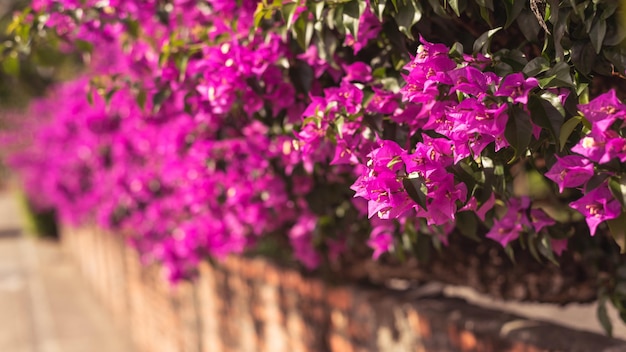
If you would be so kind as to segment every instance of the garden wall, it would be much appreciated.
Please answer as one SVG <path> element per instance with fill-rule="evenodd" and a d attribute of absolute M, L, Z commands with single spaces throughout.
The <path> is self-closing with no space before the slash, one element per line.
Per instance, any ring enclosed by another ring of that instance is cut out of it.
<path fill-rule="evenodd" d="M 135 251 L 125 246 L 119 237 L 99 230 L 64 228 L 62 242 L 68 253 L 74 258 L 92 288 L 123 328 L 129 330 L 140 352 L 291 351 L 516 351 L 626 351 L 625 342 L 540 322 L 530 321 L 516 316 L 472 306 L 464 301 L 442 297 L 418 297 L 410 291 L 403 292 L 352 285 L 331 286 L 316 278 L 305 277 L 295 270 L 282 268 L 262 259 L 247 259 L 235 257 L 214 265 L 205 263 L 200 266 L 200 275 L 194 283 L 183 283 L 172 289 L 163 278 L 157 266 L 142 266 Z"/>

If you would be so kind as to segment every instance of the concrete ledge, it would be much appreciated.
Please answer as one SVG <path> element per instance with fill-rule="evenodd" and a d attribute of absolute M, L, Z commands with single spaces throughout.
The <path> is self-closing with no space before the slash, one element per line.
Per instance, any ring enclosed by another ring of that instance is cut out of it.
<path fill-rule="evenodd" d="M 76 260 L 87 279 L 104 304 L 113 311 L 119 323 L 129 329 L 139 350 L 148 352 L 173 351 L 269 351 L 273 352 L 324 351 L 626 351 L 626 342 L 592 333 L 579 331 L 494 310 L 477 307 L 462 300 L 440 296 L 415 296 L 414 292 L 367 288 L 354 285 L 331 286 L 318 279 L 304 277 L 294 270 L 282 268 L 262 259 L 231 258 L 216 265 L 202 264 L 196 281 L 169 288 L 157 266 L 143 267 L 133 250 L 126 247 L 120 237 L 97 230 L 66 228 L 63 232 L 64 247 Z"/>

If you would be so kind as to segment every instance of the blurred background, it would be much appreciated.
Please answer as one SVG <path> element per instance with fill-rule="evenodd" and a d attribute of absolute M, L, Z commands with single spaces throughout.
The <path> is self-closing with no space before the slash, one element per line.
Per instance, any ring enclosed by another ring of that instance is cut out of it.
<path fill-rule="evenodd" d="M 112 323 L 110 316 L 80 277 L 81 273 L 62 251 L 57 242 L 57 233 L 53 212 L 38 212 L 20 190 L 17 183 L 3 162 L 3 157 L 7 152 L 5 144 L 0 151 L 0 351 L 11 352 L 132 351 L 130 341 L 126 334 Z M 20 124 L 20 113 L 32 98 L 43 95 L 47 87 L 54 82 L 71 77 L 81 67 L 76 56 L 60 54 L 56 38 L 43 38 L 39 43 L 22 43 L 6 34 L 16 12 L 25 8 L 30 1 L 18 0 L 0 0 L 0 40 L 3 44 L 0 56 L 0 132 L 18 140 L 28 141 L 28 137 L 10 133 Z"/>
<path fill-rule="evenodd" d="M 3 158 L 7 150 L 0 150 L 0 313 L 0 352 L 37 351 L 47 352 L 112 351 L 119 352 L 134 351 L 128 334 L 114 323 L 111 316 L 81 277 L 82 273 L 60 246 L 53 212 L 37 210 L 21 191 L 18 183 L 4 165 Z M 35 42 L 22 43 L 18 37 L 5 35 L 17 12 L 28 6 L 29 0 L 0 0 L 0 39 L 3 44 L 0 56 L 0 129 L 4 136 L 13 139 L 9 145 L 16 147 L 29 141 L 30 136 L 11 134 L 21 125 L 20 113 L 32 98 L 42 96 L 53 83 L 71 78 L 81 70 L 81 58 L 77 55 L 61 53 L 59 39 L 48 35 L 35 38 Z M 514 303 L 494 300 L 467 288 L 447 285 L 439 288 L 446 296 L 463 298 L 479 306 L 510 312 L 527 317 L 548 320 L 571 327 L 602 334 L 603 330 L 596 318 L 596 304 L 572 304 L 565 307 L 550 304 Z M 613 330 L 616 337 L 626 339 L 626 327 L 617 323 Z M 609 314 L 614 321 L 619 321 L 618 313 L 611 308 Z"/>

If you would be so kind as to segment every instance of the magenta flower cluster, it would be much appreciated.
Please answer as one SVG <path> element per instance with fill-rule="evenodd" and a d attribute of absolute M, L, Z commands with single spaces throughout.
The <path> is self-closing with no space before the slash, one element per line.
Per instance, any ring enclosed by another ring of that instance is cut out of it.
<path fill-rule="evenodd" d="M 508 210 L 502 219 L 488 220 L 485 215 L 495 207 L 495 194 L 489 190 L 491 195 L 480 200 L 470 193 L 466 184 L 458 179 L 450 170 L 456 165 L 469 160 L 483 165 L 492 161 L 482 154 L 489 145 L 493 145 L 496 152 L 509 146 L 504 134 L 508 119 L 509 106 L 516 104 L 525 107 L 530 91 L 538 86 L 536 78 L 526 78 L 519 72 L 502 78 L 484 69 L 492 62 L 489 58 L 482 56 L 475 57 L 466 55 L 457 59 L 451 57 L 449 48 L 441 44 L 434 44 L 423 41 L 414 59 L 406 66 L 405 85 L 400 90 L 395 100 L 378 92 L 370 105 L 375 112 L 390 114 L 393 121 L 406 128 L 407 142 L 401 145 L 394 141 L 377 138 L 376 148 L 360 158 L 361 166 L 358 178 L 352 187 L 356 195 L 368 201 L 368 216 L 383 219 L 400 219 L 404 221 L 420 222 L 446 244 L 447 237 L 456 228 L 456 217 L 459 212 L 473 211 L 481 221 L 494 221 L 488 236 L 505 246 L 523 231 L 540 231 L 544 226 L 555 222 L 539 223 L 517 216 L 530 207 L 529 202 L 500 195 Z M 531 210 L 533 215 L 542 218 L 548 216 L 539 208 Z M 359 150 L 351 140 L 348 145 L 348 151 Z M 416 193 L 421 202 L 410 195 Z M 398 108 L 400 102 L 404 108 Z"/>
<path fill-rule="evenodd" d="M 624 127 L 626 116 L 626 106 L 616 96 L 615 91 L 611 90 L 607 93 L 600 95 L 587 104 L 579 105 L 579 109 L 590 124 L 589 132 L 570 150 L 576 154 L 558 157 L 556 163 L 545 175 L 559 185 L 560 193 L 569 188 L 582 190 L 583 197 L 569 204 L 571 207 L 583 214 L 590 230 L 591 236 L 595 234 L 598 227 L 602 222 L 618 218 L 623 212 L 622 205 L 610 189 L 610 184 L 612 177 L 618 184 L 621 177 L 620 166 L 626 159 L 626 140 L 619 132 Z M 594 177 L 598 180 L 593 184 L 589 184 Z M 622 197 L 620 189 L 618 197 Z"/>
<path fill-rule="evenodd" d="M 321 182 L 354 190 L 352 204 L 370 223 L 372 230 L 368 243 L 375 259 L 396 248 L 396 233 L 415 229 L 446 245 L 452 232 L 463 224 L 457 222 L 461 213 L 469 213 L 490 229 L 486 236 L 506 246 L 523 234 L 542 234 L 557 222 L 530 198 L 486 183 L 485 169 L 497 174 L 498 166 L 492 155 L 514 148 L 506 136 L 512 109 L 529 114 L 529 96 L 540 89 L 538 80 L 518 72 L 500 76 L 495 73 L 491 56 L 452 55 L 447 45 L 422 42 L 396 87 L 380 74 L 378 65 L 351 59 L 376 39 L 383 26 L 368 9 L 358 23 L 358 37 L 347 34 L 342 46 L 352 54 L 323 61 L 316 45 L 299 52 L 284 33 L 275 28 L 253 29 L 255 0 L 177 0 L 166 2 L 155 0 L 36 0 L 32 7 L 47 14 L 47 25 L 71 43 L 79 40 L 92 43 L 89 65 L 79 78 L 59 85 L 46 97 L 32 103 L 26 125 L 33 129 L 31 144 L 11 157 L 10 163 L 21 175 L 30 196 L 42 206 L 55 207 L 64 223 L 96 223 L 100 227 L 121 229 L 146 260 L 163 262 L 172 281 L 191 275 L 202 257 L 240 253 L 266 238 L 286 233 L 295 257 L 308 268 L 315 268 L 326 258 L 333 260 L 346 248 L 348 234 L 330 239 L 320 234 L 319 212 L 311 203 Z M 546 175 L 563 190 L 580 188 L 583 197 L 569 205 L 584 215 L 593 235 L 601 222 L 618 217 L 623 209 L 609 188 L 609 181 L 619 176 L 610 163 L 626 161 L 626 143 L 619 133 L 626 110 L 612 92 L 578 107 L 592 128 L 571 151 L 577 154 L 560 156 Z M 311 68 L 310 89 L 302 92 L 289 77 L 300 63 Z M 533 142 L 547 131 L 529 120 Z M 559 254 L 566 248 L 565 240 L 552 240 L 552 250 Z M 568 94 L 555 89 L 550 93 L 564 101 Z M 600 174 L 606 176 L 592 187 L 584 186 Z"/>
<path fill-rule="evenodd" d="M 55 206 L 63 222 L 79 223 L 95 222 L 104 228 L 123 228 L 146 261 L 156 260 L 165 263 L 172 281 L 191 274 L 198 260 L 207 255 L 222 257 L 230 253 L 240 253 L 263 236 L 292 226 L 294 246 L 313 248 L 305 242 L 312 225 L 302 225 L 299 219 L 307 209 L 302 198 L 309 190 L 309 180 L 295 177 L 287 185 L 283 170 L 292 161 L 282 151 L 291 138 L 272 131 L 273 124 L 298 120 L 303 108 L 286 76 L 280 61 L 290 57 L 286 43 L 276 34 L 249 36 L 256 2 L 211 1 L 210 8 L 199 7 L 195 1 L 175 1 L 168 9 L 159 9 L 160 1 L 140 1 L 106 2 L 38 1 L 34 6 L 51 12 L 48 24 L 69 38 L 90 41 L 94 47 L 91 62 L 83 77 L 57 86 L 51 95 L 32 104 L 30 114 L 38 123 L 31 146 L 12 157 L 11 164 L 20 171 L 29 193 L 43 206 Z M 210 40 L 215 44 L 201 46 L 189 57 L 184 69 L 173 59 L 158 63 L 162 48 L 174 46 L 179 38 L 172 34 L 189 36 L 188 41 Z M 79 9 L 101 12 L 96 17 L 73 23 L 66 14 Z M 138 21 L 141 35 L 130 41 L 125 25 L 129 19 Z M 296 250 L 312 268 L 318 264 L 308 250 Z M 113 75 L 119 78 L 116 82 L 100 83 Z M 154 15 L 165 10 L 166 20 Z M 143 105 L 138 97 L 145 93 Z M 307 234 L 297 233 L 301 227 Z"/>

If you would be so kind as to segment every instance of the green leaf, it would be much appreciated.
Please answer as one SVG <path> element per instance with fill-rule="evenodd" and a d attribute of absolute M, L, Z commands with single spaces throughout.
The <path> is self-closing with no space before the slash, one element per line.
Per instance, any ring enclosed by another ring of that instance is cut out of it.
<path fill-rule="evenodd" d="M 626 213 L 623 211 L 620 216 L 614 219 L 607 220 L 606 222 L 609 228 L 611 235 L 620 248 L 620 252 L 623 254 L 626 253 Z M 611 186 L 612 181 L 609 181 L 610 188 L 612 193 L 614 193 L 613 188 L 616 186 Z M 622 193 L 621 189 L 622 185 L 618 185 L 619 189 L 618 192 Z M 619 198 L 622 198 L 621 194 Z"/>
<path fill-rule="evenodd" d="M 398 93 L 400 90 L 400 85 L 397 78 L 393 77 L 386 77 L 382 79 L 381 78 L 380 82 L 383 86 L 385 90 L 390 91 L 394 93 Z"/>
<path fill-rule="evenodd" d="M 79 49 L 81 52 L 88 53 L 92 53 L 93 49 L 93 44 L 87 41 L 78 39 L 74 41 L 74 44 L 78 50 Z"/>
<path fill-rule="evenodd" d="M 328 28 L 322 28 L 322 30 L 317 32 L 318 39 L 316 42 L 318 46 L 318 51 L 320 58 L 327 61 L 332 63 L 339 41 L 336 35 Z"/>
<path fill-rule="evenodd" d="M 611 177 L 609 180 L 609 187 L 615 199 L 619 201 L 623 209 L 626 209 L 626 177 Z"/>
<path fill-rule="evenodd" d="M 529 145 L 532 137 L 532 126 L 530 117 L 528 113 L 522 109 L 515 106 L 512 106 L 509 110 L 509 116 L 505 130 L 505 138 L 515 150 L 515 154 L 513 158 L 514 159 L 525 154 L 525 152 Z"/>
<path fill-rule="evenodd" d="M 283 5 L 281 11 L 282 16 L 286 23 L 287 27 L 287 28 L 291 28 L 293 21 L 295 13 L 295 10 L 298 8 L 299 2 L 292 2 Z M 307 16 L 308 14 L 306 13 L 302 16 Z"/>
<path fill-rule="evenodd" d="M 403 185 L 406 191 L 413 201 L 414 201 L 419 205 L 425 210 L 427 210 L 427 203 L 426 192 L 427 192 L 425 184 L 422 178 L 418 176 L 403 179 Z"/>
<path fill-rule="evenodd" d="M 257 28 L 260 26 L 261 22 L 265 16 L 267 12 L 267 10 L 263 2 L 259 2 L 255 11 L 254 16 L 254 27 Z"/>
<path fill-rule="evenodd" d="M 503 2 L 505 6 L 506 14 L 506 22 L 503 28 L 508 28 L 517 18 L 523 9 L 525 2 L 516 0 L 504 0 Z"/>
<path fill-rule="evenodd" d="M 414 252 L 416 257 L 420 262 L 425 263 L 429 261 L 431 253 L 430 252 L 431 236 L 425 234 L 421 234 L 418 230 L 417 234 L 414 248 Z"/>
<path fill-rule="evenodd" d="M 485 7 L 480 7 L 480 14 L 484 21 L 489 24 L 490 27 L 493 27 L 493 22 L 491 16 L 491 12 Z"/>
<path fill-rule="evenodd" d="M 569 0 L 571 6 L 574 12 L 577 16 L 581 17 L 581 20 L 584 19 L 584 13 L 581 13 L 581 11 L 585 11 L 584 10 L 589 2 L 589 1 L 584 2 L 579 4 L 577 4 L 577 0 Z"/>
<path fill-rule="evenodd" d="M 545 235 L 543 235 L 538 243 L 538 249 L 542 256 L 543 256 L 547 259 L 553 264 L 557 266 L 561 266 L 557 260 L 554 255 L 554 252 L 552 248 L 551 242 L 549 237 Z"/>
<path fill-rule="evenodd" d="M 394 165 L 395 165 L 402 162 L 402 160 L 400 156 L 395 156 L 387 163 L 386 167 L 392 170 Z"/>
<path fill-rule="evenodd" d="M 361 16 L 365 10 L 367 6 L 367 2 L 360 0 L 353 0 L 343 5 L 343 23 L 348 32 L 354 36 L 355 40 L 358 39 L 359 20 Z"/>
<path fill-rule="evenodd" d="M 16 52 L 11 52 L 8 56 L 4 57 L 2 61 L 2 68 L 4 72 L 12 76 L 18 76 L 20 72 L 20 62 Z"/>
<path fill-rule="evenodd" d="M 516 72 L 522 71 L 528 63 L 528 61 L 525 54 L 519 50 L 515 49 L 510 50 L 506 49 L 502 49 L 495 53 L 494 52 L 494 56 L 501 53 L 501 61 L 507 64 Z"/>
<path fill-rule="evenodd" d="M 377 17 L 382 24 L 383 21 L 383 17 L 384 11 L 386 7 L 387 1 L 385 0 L 370 0 L 371 10 L 372 8 L 373 12 Z"/>
<path fill-rule="evenodd" d="M 494 11 L 494 7 L 493 0 L 476 0 L 476 3 L 481 7 Z M 510 1 L 505 1 L 508 2 Z"/>
<path fill-rule="evenodd" d="M 507 246 L 503 248 L 505 253 L 511 261 L 511 262 L 515 264 L 516 263 L 514 250 L 510 244 L 507 244 Z"/>
<path fill-rule="evenodd" d="M 590 33 L 589 31 L 589 36 L 592 44 L 595 50 L 596 54 L 599 54 L 602 47 L 603 41 L 606 34 L 607 29 L 607 25 L 605 20 L 598 19 L 600 20 L 596 20 L 592 27 Z"/>
<path fill-rule="evenodd" d="M 539 83 L 540 87 L 544 88 L 553 87 L 566 87 L 575 88 L 572 77 L 570 71 L 570 66 L 565 62 L 559 62 L 547 71 L 544 78 L 539 79 Z"/>
<path fill-rule="evenodd" d="M 585 192 L 589 192 L 594 189 L 598 187 L 603 183 L 605 182 L 608 177 L 608 175 L 604 174 L 600 174 L 596 173 L 585 185 Z"/>
<path fill-rule="evenodd" d="M 621 45 L 613 48 L 605 48 L 602 52 L 605 58 L 611 62 L 615 67 L 615 71 L 624 73 L 626 70 L 626 47 Z"/>
<path fill-rule="evenodd" d="M 316 20 L 320 20 L 321 19 L 324 8 L 325 2 L 323 1 L 306 1 L 308 10 L 312 13 L 313 13 Z"/>
<path fill-rule="evenodd" d="M 314 73 L 311 67 L 302 61 L 299 60 L 289 67 L 289 74 L 291 81 L 298 92 L 308 94 L 311 88 L 314 78 Z"/>
<path fill-rule="evenodd" d="M 391 0 L 393 6 L 395 11 L 398 12 L 397 0 Z"/>
<path fill-rule="evenodd" d="M 529 96 L 528 106 L 531 116 L 532 121 L 537 125 L 549 131 L 558 147 L 560 144 L 560 139 L 559 141 L 561 127 L 564 121 L 564 116 L 549 102 L 533 94 Z"/>
<path fill-rule="evenodd" d="M 531 12 L 527 10 L 523 10 L 518 16 L 516 21 L 524 37 L 529 41 L 534 43 L 538 42 L 538 38 L 541 27 L 535 16 Z M 520 0 L 514 0 L 517 2 Z"/>
<path fill-rule="evenodd" d="M 387 76 L 386 71 L 387 70 L 384 66 L 380 66 L 373 70 L 372 75 L 375 78 L 379 79 L 383 78 Z"/>
<path fill-rule="evenodd" d="M 453 10 L 457 17 L 460 17 L 459 0 L 448 0 L 448 4 L 449 4 L 451 9 Z"/>
<path fill-rule="evenodd" d="M 313 30 L 314 22 L 306 20 L 306 16 L 299 16 L 294 25 L 294 29 L 296 36 L 296 40 L 302 49 L 305 50 L 309 47 L 314 31 Z"/>
<path fill-rule="evenodd" d="M 446 168 L 449 172 L 453 173 L 455 177 L 466 185 L 467 189 L 471 192 L 475 189 L 477 184 L 480 180 L 480 177 L 476 175 L 476 174 L 471 168 L 471 167 L 464 162 L 460 162 Z M 469 196 L 472 194 L 468 194 L 468 198 Z"/>
<path fill-rule="evenodd" d="M 560 144 L 560 150 L 563 150 L 564 146 L 566 145 L 567 141 L 572 133 L 576 128 L 580 124 L 581 124 L 583 119 L 582 116 L 574 116 L 566 121 L 562 126 L 560 132 L 559 138 Z"/>
<path fill-rule="evenodd" d="M 335 126 L 338 136 L 343 139 L 343 127 L 345 123 L 345 119 L 344 116 L 339 116 L 335 121 Z"/>
<path fill-rule="evenodd" d="M 464 53 L 463 45 L 461 43 L 457 42 L 455 42 L 451 47 L 449 51 L 449 55 L 456 58 L 462 58 Z"/>
<path fill-rule="evenodd" d="M 90 106 L 94 104 L 93 91 L 94 90 L 90 89 L 87 92 L 87 100 Z"/>
<path fill-rule="evenodd" d="M 401 1 L 398 5 L 398 11 L 395 16 L 395 20 L 398 25 L 398 29 L 403 33 L 409 38 L 413 40 L 414 38 L 411 31 L 412 26 L 421 20 L 422 14 L 422 9 L 419 3 L 415 0 L 407 0 Z"/>
<path fill-rule="evenodd" d="M 544 92 L 540 92 L 539 96 L 543 99 L 549 102 L 558 110 L 561 115 L 565 116 L 565 110 L 561 102 L 561 98 L 556 94 L 552 92 L 548 91 L 542 91 Z"/>
<path fill-rule="evenodd" d="M 564 49 L 561 42 L 564 37 L 569 22 L 570 10 L 564 8 L 560 9 L 558 7 L 558 0 L 550 0 L 551 6 L 555 9 L 551 12 L 551 16 L 550 20 L 553 24 L 552 37 L 554 45 L 555 51 L 555 59 L 558 61 L 564 61 Z"/>
<path fill-rule="evenodd" d="M 541 256 L 540 258 L 539 254 L 535 240 L 535 237 L 529 234 L 530 235 L 526 236 L 528 249 L 533 257 L 537 262 L 542 263 Z M 522 239 L 521 237 L 520 240 Z"/>
<path fill-rule="evenodd" d="M 489 49 L 489 44 L 494 35 L 500 30 L 502 29 L 502 27 L 499 27 L 492 29 L 485 32 L 477 39 L 476 40 L 473 45 L 473 53 L 477 53 L 482 50 L 484 52 Z"/>
<path fill-rule="evenodd" d="M 344 5 L 343 14 L 352 18 L 359 20 L 361 16 L 364 12 L 367 6 L 367 3 L 363 1 L 359 0 L 352 0 Z"/>
<path fill-rule="evenodd" d="M 154 113 L 158 112 L 161 106 L 165 100 L 167 100 L 171 94 L 171 90 L 168 88 L 167 88 L 159 90 L 156 94 L 154 94 L 152 98 L 153 112 Z"/>
<path fill-rule="evenodd" d="M 136 97 L 136 101 L 138 105 L 141 109 L 142 111 L 145 107 L 145 105 L 147 98 L 147 94 L 145 89 L 140 89 L 137 94 Z"/>
<path fill-rule="evenodd" d="M 457 228 L 462 235 L 471 239 L 477 242 L 481 241 L 477 234 L 478 230 L 478 223 L 477 218 L 474 212 L 468 211 L 463 211 L 456 214 L 457 219 L 456 224 L 457 224 Z"/>
<path fill-rule="evenodd" d="M 612 16 L 616 11 L 619 8 L 620 2 L 616 1 L 606 1 L 602 3 L 605 5 L 605 6 L 600 17 L 601 19 L 605 20 Z"/>
<path fill-rule="evenodd" d="M 126 22 L 126 27 L 128 31 L 128 32 L 133 38 L 137 38 L 139 35 L 140 28 L 139 23 L 137 20 L 128 19 Z"/>
<path fill-rule="evenodd" d="M 103 97 L 107 106 L 109 105 L 112 98 L 118 90 L 117 88 L 113 87 L 104 94 Z"/>
<path fill-rule="evenodd" d="M 607 27 L 607 33 L 605 37 L 603 42 L 603 46 L 615 46 L 621 43 L 626 37 L 626 29 L 623 25 L 621 26 L 615 26 L 618 28 L 611 28 L 611 26 Z M 626 21 L 626 16 L 621 17 Z"/>
<path fill-rule="evenodd" d="M 184 81 L 185 76 L 186 72 L 189 62 L 190 57 L 188 55 L 182 54 L 184 55 L 180 55 L 176 58 L 175 63 L 176 66 L 179 71 L 179 81 Z"/>
<path fill-rule="evenodd" d="M 533 59 L 524 67 L 523 72 L 525 74 L 532 77 L 536 76 L 541 73 L 550 70 L 550 64 L 545 58 L 540 56 Z"/>
<path fill-rule="evenodd" d="M 591 73 L 596 56 L 594 49 L 590 42 L 584 42 L 578 41 L 573 44 L 571 50 L 571 59 L 577 70 L 585 75 L 589 75 Z"/>
<path fill-rule="evenodd" d="M 443 5 L 441 0 L 428 0 L 429 3 L 431 7 L 435 14 L 442 17 L 446 18 L 450 17 Z M 403 1 L 408 1 L 406 0 L 400 0 Z"/>

